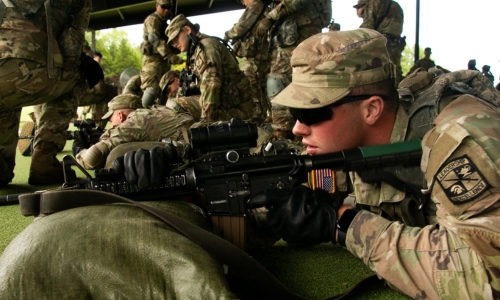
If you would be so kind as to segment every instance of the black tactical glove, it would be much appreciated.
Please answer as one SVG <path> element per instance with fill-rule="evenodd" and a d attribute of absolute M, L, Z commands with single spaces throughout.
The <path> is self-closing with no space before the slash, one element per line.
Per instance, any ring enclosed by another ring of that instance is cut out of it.
<path fill-rule="evenodd" d="M 136 151 L 128 151 L 124 156 L 116 158 L 112 165 L 112 168 L 119 172 L 123 172 L 125 176 L 125 180 L 130 184 L 137 185 L 140 190 L 146 190 L 151 187 L 158 186 L 164 183 L 164 180 L 167 173 L 165 167 L 167 164 L 181 162 L 179 158 L 176 154 L 176 148 L 171 144 L 166 144 L 165 147 L 157 147 L 147 150 L 141 148 Z"/>
<path fill-rule="evenodd" d="M 84 149 L 86 149 L 90 148 L 90 141 L 87 141 L 86 135 L 81 131 L 80 130 L 74 132 L 75 135 L 72 147 L 72 151 L 74 158 L 80 152 Z"/>
<path fill-rule="evenodd" d="M 278 236 L 286 241 L 291 247 L 300 248 L 318 244 L 324 242 L 331 242 L 335 243 L 335 238 L 337 222 L 337 211 L 341 203 L 333 200 L 326 191 L 319 189 L 313 190 L 304 186 L 299 186 L 291 190 L 280 190 L 278 189 L 268 190 L 252 198 L 247 204 L 247 208 L 251 209 L 264 206 L 268 208 L 267 222 L 276 232 Z"/>
<path fill-rule="evenodd" d="M 104 74 L 102 69 L 99 63 L 97 63 L 94 59 L 87 55 L 83 54 L 81 62 L 78 68 L 81 72 L 83 76 L 87 79 L 90 90 L 91 89 L 96 85 L 99 81 L 104 79 Z"/>

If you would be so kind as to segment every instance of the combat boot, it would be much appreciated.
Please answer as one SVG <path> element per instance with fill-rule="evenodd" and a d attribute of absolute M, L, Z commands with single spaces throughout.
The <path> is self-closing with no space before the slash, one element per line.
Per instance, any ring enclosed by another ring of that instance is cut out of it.
<path fill-rule="evenodd" d="M 58 152 L 58 148 L 56 144 L 42 141 L 37 144 L 33 151 L 28 182 L 31 185 L 47 185 L 60 183 L 60 184 L 64 183 L 64 175 L 62 163 L 55 157 Z M 67 174 L 70 180 L 76 178 L 76 173 L 72 170 Z"/>
<path fill-rule="evenodd" d="M 14 176 L 13 169 L 15 167 L 8 163 L 0 156 L 0 187 L 3 187 L 7 185 L 11 182 Z"/>

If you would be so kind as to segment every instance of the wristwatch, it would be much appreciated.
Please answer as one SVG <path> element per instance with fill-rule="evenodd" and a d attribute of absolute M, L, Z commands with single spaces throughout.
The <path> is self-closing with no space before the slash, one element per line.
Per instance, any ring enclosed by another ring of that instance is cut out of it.
<path fill-rule="evenodd" d="M 359 210 L 355 208 L 350 208 L 352 209 L 345 210 L 341 217 L 338 221 L 337 223 L 338 235 L 337 242 L 341 245 L 345 247 L 346 235 L 349 227 L 352 221 L 359 211 Z"/>

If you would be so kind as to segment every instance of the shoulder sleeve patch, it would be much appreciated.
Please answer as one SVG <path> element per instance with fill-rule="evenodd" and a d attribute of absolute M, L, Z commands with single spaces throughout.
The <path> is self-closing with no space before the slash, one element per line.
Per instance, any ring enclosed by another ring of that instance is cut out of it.
<path fill-rule="evenodd" d="M 455 205 L 462 204 L 476 199 L 479 195 L 490 187 L 490 186 L 476 166 L 467 155 L 465 155 L 449 161 L 441 167 L 435 176 L 435 180 L 439 183 L 448 199 Z"/>

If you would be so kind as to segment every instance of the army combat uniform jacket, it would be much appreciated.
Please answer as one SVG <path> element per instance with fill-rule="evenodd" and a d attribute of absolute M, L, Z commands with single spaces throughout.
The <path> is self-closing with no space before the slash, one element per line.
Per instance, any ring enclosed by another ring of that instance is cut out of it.
<path fill-rule="evenodd" d="M 201 120 L 210 122 L 219 121 L 228 121 L 232 118 L 240 118 L 244 120 L 251 120 L 253 113 L 254 105 L 252 92 L 249 88 L 250 84 L 248 79 L 243 72 L 239 69 L 238 62 L 232 54 L 221 42 L 214 38 L 206 37 L 205 35 L 198 33 L 199 43 L 190 58 L 193 72 L 199 80 L 198 85 L 200 92 Z"/>
<path fill-rule="evenodd" d="M 138 109 L 130 114 L 124 122 L 107 130 L 101 137 L 99 142 L 88 149 L 83 150 L 76 155 L 77 162 L 87 169 L 91 169 L 102 168 L 106 162 L 107 155 L 116 147 L 122 144 L 131 142 L 152 141 L 158 141 L 164 138 L 170 138 L 173 140 L 182 140 L 187 142 L 187 130 L 194 122 L 193 118 L 187 113 L 179 113 L 163 106 L 155 105 L 148 109 Z"/>
<path fill-rule="evenodd" d="M 427 183 L 424 193 L 429 195 L 437 210 L 435 222 L 428 222 L 427 226 L 412 227 L 399 222 L 392 221 L 366 210 L 361 210 L 354 218 L 347 231 L 346 246 L 349 251 L 358 257 L 381 277 L 390 282 L 392 287 L 414 298 L 427 299 L 489 299 L 498 298 L 498 269 L 500 265 L 500 169 L 498 164 L 500 152 L 499 134 L 497 129 L 500 124 L 499 108 L 471 95 L 465 94 L 457 97 L 441 111 L 422 141 L 423 154 L 421 164 Z M 388 186 L 376 186 L 362 182 L 356 173 L 351 173 L 357 203 L 366 204 L 398 201 L 405 196 Z M 413 139 L 417 136 L 412 133 L 409 124 L 413 124 L 400 106 L 391 137 L 391 143 Z M 458 78 L 470 76 L 470 71 L 459 71 L 438 79 L 437 84 L 445 85 Z M 500 102 L 500 95 L 491 89 L 486 91 L 493 101 Z"/>

